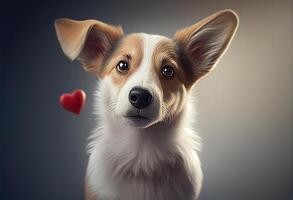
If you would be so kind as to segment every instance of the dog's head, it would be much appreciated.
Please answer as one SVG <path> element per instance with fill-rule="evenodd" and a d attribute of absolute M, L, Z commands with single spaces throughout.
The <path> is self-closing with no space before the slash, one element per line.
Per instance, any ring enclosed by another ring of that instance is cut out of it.
<path fill-rule="evenodd" d="M 128 123 L 136 127 L 145 128 L 159 122 L 171 121 L 177 114 L 181 112 L 185 104 L 188 92 L 197 80 L 214 68 L 216 64 L 227 48 L 234 34 L 238 24 L 238 16 L 232 11 L 228 10 L 224 10 L 208 17 L 197 23 L 184 29 L 177 31 L 173 39 L 170 39 L 162 36 L 140 33 L 124 36 L 121 26 L 112 26 L 99 21 L 93 20 L 78 21 L 67 19 L 58 19 L 55 23 L 58 39 L 64 52 L 71 60 L 78 59 L 82 64 L 85 70 L 94 74 L 102 80 L 102 89 L 105 106 L 109 108 L 109 112 L 123 119 Z"/>

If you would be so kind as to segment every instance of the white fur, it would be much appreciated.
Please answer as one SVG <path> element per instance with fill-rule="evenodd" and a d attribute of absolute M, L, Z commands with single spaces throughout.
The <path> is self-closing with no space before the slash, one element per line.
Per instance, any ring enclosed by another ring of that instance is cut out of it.
<path fill-rule="evenodd" d="M 159 94 L 161 90 L 158 86 L 158 80 L 150 71 L 150 64 L 153 50 L 156 44 L 165 37 L 142 34 L 144 45 L 144 54 L 143 59 L 139 68 L 130 78 L 120 90 L 113 84 L 111 78 L 107 77 L 100 81 L 96 95 L 95 113 L 98 118 L 98 128 L 94 131 L 89 148 L 90 157 L 87 171 L 87 175 L 89 190 L 101 200 L 193 200 L 197 198 L 201 187 L 202 179 L 202 175 L 199 158 L 196 152 L 200 148 L 199 139 L 192 127 L 193 127 L 194 111 L 192 105 L 192 97 L 188 98 L 187 103 L 180 113 L 174 118 L 171 124 L 167 124 L 157 121 L 162 113 L 162 100 Z M 128 96 L 130 89 L 135 86 L 142 86 L 150 90 L 154 95 L 154 100 L 149 109 L 144 110 L 144 115 L 154 118 L 154 120 L 142 128 L 135 128 L 122 117 L 126 112 L 136 112 L 132 107 L 128 101 Z"/>
<path fill-rule="evenodd" d="M 133 76 L 130 77 L 130 78 L 121 90 L 119 96 L 118 94 L 118 99 L 116 107 L 116 113 L 122 117 L 124 116 L 126 112 L 133 114 L 137 114 L 138 110 L 133 108 L 128 99 L 128 95 L 131 89 L 136 86 L 142 87 L 147 89 L 153 94 L 154 98 L 153 102 L 148 109 L 144 109 L 140 110 L 144 116 L 148 117 L 154 120 L 146 124 L 140 124 L 143 126 L 149 126 L 157 122 L 157 121 L 162 114 L 160 108 L 162 104 L 162 100 L 159 95 L 160 91 L 159 85 L 160 85 L 158 78 L 152 74 L 151 68 L 152 54 L 157 43 L 166 37 L 161 36 L 157 35 L 150 35 L 142 33 L 141 36 L 143 40 L 144 47 L 143 52 L 144 52 L 142 61 L 138 69 Z"/>

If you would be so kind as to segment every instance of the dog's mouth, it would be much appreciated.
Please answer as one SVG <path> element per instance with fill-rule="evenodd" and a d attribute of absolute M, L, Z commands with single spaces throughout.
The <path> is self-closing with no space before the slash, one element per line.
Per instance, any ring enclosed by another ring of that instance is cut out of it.
<path fill-rule="evenodd" d="M 151 121 L 151 119 L 145 116 L 137 114 L 133 115 L 129 115 L 125 117 L 129 124 L 135 127 L 143 128 L 144 127 L 148 125 Z"/>
<path fill-rule="evenodd" d="M 127 116 L 127 118 L 135 120 L 150 120 L 150 119 L 142 115 L 130 115 L 132 116 Z"/>
<path fill-rule="evenodd" d="M 145 128 L 149 126 L 154 120 L 153 116 L 149 113 L 146 112 L 146 110 L 131 110 L 123 116 L 125 122 L 127 122 L 124 124 L 127 124 L 133 127 L 141 128 Z"/>

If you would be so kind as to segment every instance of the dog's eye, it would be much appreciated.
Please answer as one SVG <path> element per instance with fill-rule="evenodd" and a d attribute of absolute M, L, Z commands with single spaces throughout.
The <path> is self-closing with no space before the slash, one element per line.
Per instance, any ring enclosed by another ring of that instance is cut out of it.
<path fill-rule="evenodd" d="M 128 71 L 129 69 L 129 67 L 127 62 L 122 60 L 123 61 L 120 61 L 116 67 L 116 68 L 120 73 L 124 73 Z"/>
<path fill-rule="evenodd" d="M 172 78 L 174 75 L 174 71 L 173 67 L 169 66 L 165 66 L 161 68 L 161 72 L 163 76 L 165 76 L 167 78 Z"/>

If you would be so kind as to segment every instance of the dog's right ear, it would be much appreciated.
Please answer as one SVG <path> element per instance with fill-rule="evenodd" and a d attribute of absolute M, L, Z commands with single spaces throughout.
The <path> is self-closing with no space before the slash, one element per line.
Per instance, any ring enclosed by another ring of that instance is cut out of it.
<path fill-rule="evenodd" d="M 58 39 L 60 44 L 63 51 L 71 60 L 78 59 L 82 64 L 85 70 L 90 72 L 96 75 L 100 75 L 100 67 L 106 54 L 111 48 L 116 41 L 123 35 L 123 31 L 121 26 L 115 26 L 109 25 L 99 21 L 94 20 L 90 20 L 78 21 L 64 18 L 55 20 L 55 27 Z"/>
<path fill-rule="evenodd" d="M 239 21 L 238 16 L 234 11 L 230 10 L 223 10 L 212 15 L 189 27 L 180 30 L 176 32 L 175 36 L 175 40 L 179 50 L 180 48 L 181 53 L 180 57 L 184 57 L 184 64 L 188 74 L 190 82 L 188 84 L 189 86 L 193 84 L 200 78 L 206 74 L 214 68 L 221 57 L 224 53 L 228 47 L 235 33 L 238 26 Z"/>

